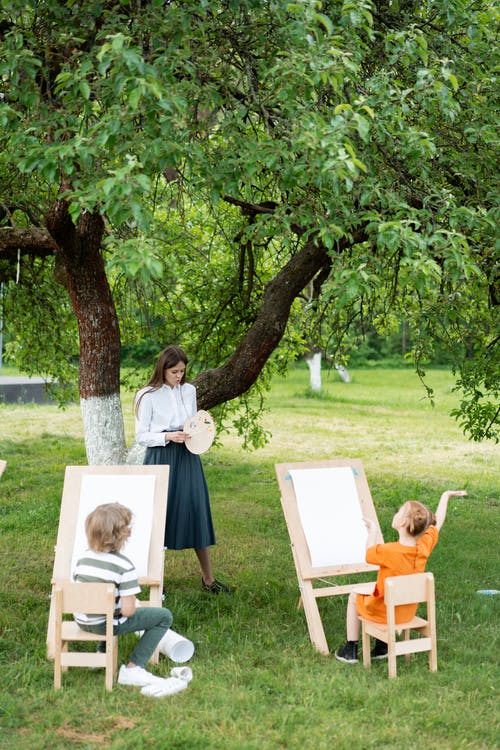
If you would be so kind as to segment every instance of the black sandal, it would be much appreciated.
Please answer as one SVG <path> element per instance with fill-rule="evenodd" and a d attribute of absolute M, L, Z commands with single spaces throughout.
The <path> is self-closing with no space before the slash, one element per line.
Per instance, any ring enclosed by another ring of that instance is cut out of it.
<path fill-rule="evenodd" d="M 229 587 L 216 579 L 210 584 L 208 584 L 202 579 L 202 589 L 213 594 L 217 594 L 222 593 L 231 594 L 234 592 Z"/>

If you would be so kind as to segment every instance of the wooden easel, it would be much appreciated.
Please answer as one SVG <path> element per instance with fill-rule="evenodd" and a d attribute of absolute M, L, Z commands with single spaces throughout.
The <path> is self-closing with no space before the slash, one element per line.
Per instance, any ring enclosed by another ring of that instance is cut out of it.
<path fill-rule="evenodd" d="M 169 473 L 169 467 L 162 465 L 119 466 L 66 466 L 52 581 L 52 586 L 71 581 L 72 569 L 75 559 L 85 548 L 84 521 L 89 512 L 102 503 L 119 502 L 133 511 L 132 534 L 122 551 L 135 563 L 140 585 L 149 587 L 149 601 L 142 602 L 142 606 L 162 606 L 164 563 L 164 539 Z M 49 660 L 54 658 L 55 615 L 53 602 L 51 597 L 47 637 L 47 653 Z M 158 661 L 158 651 L 152 659 Z"/>
<path fill-rule="evenodd" d="M 303 605 L 311 641 L 320 653 L 328 655 L 329 651 L 317 602 L 317 598 L 334 596 L 353 592 L 372 593 L 374 582 L 337 585 L 321 580 L 328 585 L 313 587 L 320 579 L 374 571 L 378 568 L 365 562 L 364 554 L 366 533 L 362 518 L 368 518 L 374 521 L 378 530 L 377 542 L 384 542 L 362 464 L 359 459 L 333 459 L 326 461 L 276 464 L 275 468 L 280 489 L 282 506 L 291 542 L 291 546 L 301 595 L 298 606 Z M 326 480 L 327 493 L 316 492 L 311 482 L 309 499 L 304 489 L 308 470 L 320 470 L 320 474 L 314 473 L 309 476 Z M 334 548 L 322 543 L 321 539 L 328 540 L 330 530 L 337 530 L 337 522 L 342 529 L 342 542 L 347 552 L 341 554 Z M 301 479 L 300 498 L 296 492 L 293 475 L 298 487 Z M 332 469 L 343 469 L 339 472 L 324 471 Z M 306 520 L 308 509 L 312 515 Z M 310 499 L 311 509 L 306 508 Z M 340 481 L 336 487 L 336 475 Z"/>
<path fill-rule="evenodd" d="M 5 460 L 0 460 L 0 476 L 2 475 L 6 467 L 7 463 Z"/>

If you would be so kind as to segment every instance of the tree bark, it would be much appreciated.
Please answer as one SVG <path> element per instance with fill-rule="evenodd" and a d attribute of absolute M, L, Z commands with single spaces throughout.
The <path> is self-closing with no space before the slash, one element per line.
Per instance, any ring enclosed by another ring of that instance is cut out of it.
<path fill-rule="evenodd" d="M 123 418 L 120 401 L 120 330 L 115 307 L 106 275 L 101 250 L 101 245 L 104 228 L 102 217 L 96 213 L 83 212 L 75 226 L 70 217 L 66 203 L 60 199 L 53 206 L 47 217 L 47 228 L 57 244 L 56 256 L 57 272 L 68 291 L 74 312 L 77 318 L 80 344 L 79 389 L 87 454 L 89 464 L 106 464 L 123 463 L 125 456 L 125 440 Z"/>

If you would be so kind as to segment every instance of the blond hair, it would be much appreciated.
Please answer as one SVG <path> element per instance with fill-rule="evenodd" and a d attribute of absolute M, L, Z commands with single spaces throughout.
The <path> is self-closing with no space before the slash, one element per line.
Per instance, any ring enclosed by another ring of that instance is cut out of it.
<path fill-rule="evenodd" d="M 97 506 L 87 517 L 85 523 L 85 529 L 89 545 L 92 550 L 98 552 L 118 552 L 130 535 L 131 531 L 130 526 L 132 519 L 132 512 L 128 508 L 116 502 Z"/>
<path fill-rule="evenodd" d="M 418 537 L 425 532 L 430 525 L 435 525 L 436 521 L 435 515 L 422 503 L 418 501 L 413 500 L 406 503 L 406 530 L 412 537 Z"/>

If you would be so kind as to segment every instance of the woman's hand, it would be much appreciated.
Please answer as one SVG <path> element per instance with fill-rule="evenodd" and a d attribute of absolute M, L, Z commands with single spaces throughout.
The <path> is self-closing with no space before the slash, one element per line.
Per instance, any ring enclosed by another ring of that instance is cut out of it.
<path fill-rule="evenodd" d="M 191 437 L 189 433 L 182 431 L 176 431 L 172 432 L 167 432 L 167 440 L 178 443 L 183 443 Z"/>

